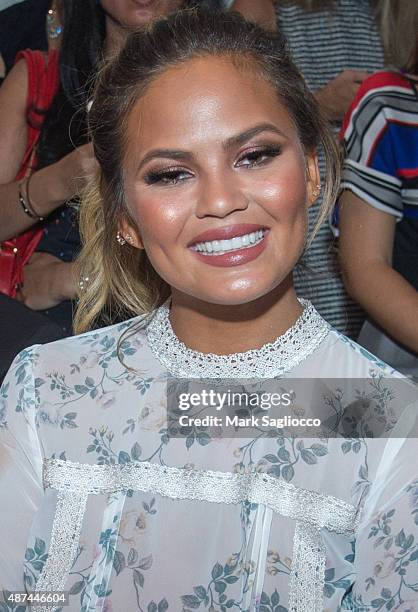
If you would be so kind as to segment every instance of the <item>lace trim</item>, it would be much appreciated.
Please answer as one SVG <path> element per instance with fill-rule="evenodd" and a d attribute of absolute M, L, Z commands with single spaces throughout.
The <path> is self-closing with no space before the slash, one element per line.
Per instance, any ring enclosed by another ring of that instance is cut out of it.
<path fill-rule="evenodd" d="M 309 611 L 314 612 L 323 612 L 324 608 L 323 595 L 325 576 L 326 550 L 319 530 L 309 524 L 297 521 L 295 529 L 292 564 L 292 570 L 290 575 L 289 594 L 289 612 Z"/>
<path fill-rule="evenodd" d="M 86 489 L 58 491 L 56 510 L 53 523 L 47 560 L 37 581 L 35 591 L 63 591 L 66 579 L 71 568 L 77 553 L 82 525 L 88 494 Z M 36 612 L 47 612 L 57 606 L 39 605 L 32 608 Z"/>
<path fill-rule="evenodd" d="M 84 464 L 55 460 L 44 460 L 43 479 L 45 488 L 50 487 L 59 491 L 57 509 L 53 524 L 49 554 L 35 590 L 64 590 L 68 572 L 74 562 L 88 495 L 133 490 L 157 494 L 174 499 L 198 500 L 215 503 L 237 504 L 244 501 L 264 505 L 280 515 L 297 520 L 294 540 L 294 554 L 290 582 L 291 586 L 290 599 L 293 605 L 292 612 L 316 612 L 322 609 L 325 559 L 325 552 L 320 533 L 321 527 L 342 534 L 353 534 L 356 524 L 356 507 L 337 498 L 301 488 L 263 473 L 238 474 L 167 467 L 147 462 L 108 466 Z M 54 608 L 44 606 L 36 611 L 43 612 Z"/>
<path fill-rule="evenodd" d="M 300 303 L 304 306 L 304 310 L 293 326 L 280 336 L 272 343 L 267 343 L 259 349 L 253 349 L 245 352 L 226 355 L 206 354 L 189 349 L 185 344 L 178 339 L 173 330 L 169 318 L 169 304 L 165 304 L 156 310 L 154 315 L 147 328 L 147 334 L 149 345 L 155 356 L 166 369 L 174 376 L 181 378 L 250 378 L 254 377 L 271 378 L 290 370 L 313 352 L 327 334 L 330 328 L 329 324 L 323 319 L 309 301 L 300 299 Z"/>

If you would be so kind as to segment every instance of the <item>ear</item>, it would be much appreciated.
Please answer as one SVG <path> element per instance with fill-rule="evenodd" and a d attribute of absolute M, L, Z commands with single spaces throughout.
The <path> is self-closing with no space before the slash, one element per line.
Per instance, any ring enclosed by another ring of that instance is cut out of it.
<path fill-rule="evenodd" d="M 310 207 L 316 202 L 321 192 L 321 179 L 319 167 L 317 154 L 316 150 L 312 150 L 314 151 L 309 152 L 306 158 L 307 186 L 307 206 Z"/>
<path fill-rule="evenodd" d="M 144 247 L 141 235 L 137 227 L 129 219 L 123 218 L 119 224 L 119 231 L 121 235 L 127 243 L 131 246 L 140 250 L 144 250 Z"/>

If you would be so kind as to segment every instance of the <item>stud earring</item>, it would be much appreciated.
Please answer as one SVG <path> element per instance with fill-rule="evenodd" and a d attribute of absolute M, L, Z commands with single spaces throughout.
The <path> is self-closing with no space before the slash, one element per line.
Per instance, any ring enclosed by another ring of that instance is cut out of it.
<path fill-rule="evenodd" d="M 314 197 L 318 197 L 320 195 L 321 191 L 321 184 L 317 184 L 314 189 L 313 192 Z"/>
<path fill-rule="evenodd" d="M 132 244 L 133 240 L 132 236 L 130 234 L 126 234 L 125 236 L 122 235 L 120 231 L 118 231 L 116 235 L 116 239 L 118 243 L 122 246 L 128 242 L 130 244 Z"/>
<path fill-rule="evenodd" d="M 116 235 L 116 239 L 118 243 L 122 246 L 125 244 L 126 244 L 126 240 L 122 235 L 120 231 L 118 231 Z"/>

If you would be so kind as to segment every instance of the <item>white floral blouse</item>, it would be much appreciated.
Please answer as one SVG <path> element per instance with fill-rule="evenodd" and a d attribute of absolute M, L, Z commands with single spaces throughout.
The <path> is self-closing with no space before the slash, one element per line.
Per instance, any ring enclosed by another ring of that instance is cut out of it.
<path fill-rule="evenodd" d="M 165 304 L 141 330 L 139 319 L 20 352 L 0 390 L 0 586 L 4 597 L 0 611 L 26 609 L 6 601 L 9 591 L 69 591 L 69 611 L 173 612 L 186 611 L 316 612 L 343 610 L 418 610 L 418 482 L 417 441 L 407 433 L 415 428 L 417 389 L 407 382 L 411 398 L 400 408 L 389 386 L 399 375 L 331 328 L 307 302 L 303 313 L 294 326 L 272 344 L 234 356 L 204 355 L 186 348 L 173 333 Z M 359 400 L 370 404 L 387 433 L 381 438 L 298 438 L 282 429 L 273 437 L 211 438 L 203 428 L 193 429 L 187 438 L 172 438 L 166 424 L 166 386 L 168 374 L 178 377 L 279 377 L 315 380 L 336 379 L 336 387 L 316 385 L 311 402 L 323 402 L 341 419 L 347 406 Z M 34 610 L 61 610 L 61 604 L 39 604 Z"/>

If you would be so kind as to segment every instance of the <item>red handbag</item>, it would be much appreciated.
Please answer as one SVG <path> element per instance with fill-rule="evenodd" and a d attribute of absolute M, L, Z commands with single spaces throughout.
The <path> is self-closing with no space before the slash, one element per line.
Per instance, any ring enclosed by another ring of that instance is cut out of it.
<path fill-rule="evenodd" d="M 28 71 L 28 96 L 26 108 L 28 127 L 27 147 L 18 173 L 15 180 L 19 180 L 29 175 L 36 166 L 36 148 L 45 116 L 59 87 L 59 54 L 57 50 L 50 51 L 47 55 L 40 51 L 25 50 L 18 54 L 16 60 L 22 59 L 26 60 Z M 0 292 L 14 298 L 18 288 L 23 279 L 23 269 L 32 255 L 41 239 L 43 231 L 41 227 L 35 227 L 12 239 L 7 240 L 0 243 Z"/>

